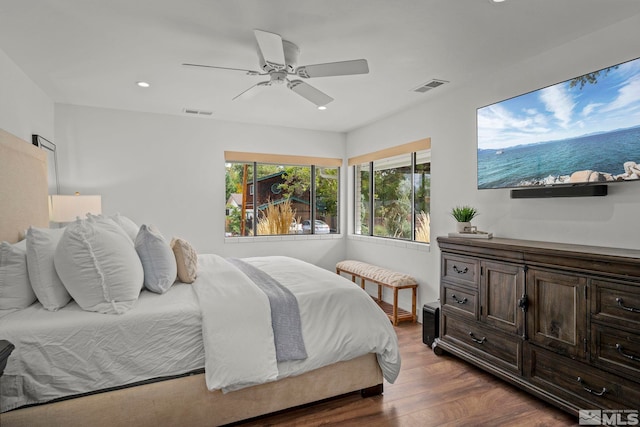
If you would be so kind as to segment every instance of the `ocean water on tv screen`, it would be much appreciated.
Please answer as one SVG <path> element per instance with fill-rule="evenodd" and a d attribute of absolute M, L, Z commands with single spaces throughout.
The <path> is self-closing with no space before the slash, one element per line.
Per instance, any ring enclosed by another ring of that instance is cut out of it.
<path fill-rule="evenodd" d="M 635 180 L 640 180 L 640 57 L 482 107 L 477 109 L 478 188 L 506 188 Z"/>
<path fill-rule="evenodd" d="M 640 163 L 640 126 L 630 128 L 566 139 L 498 149 L 478 149 L 478 188 L 501 188 L 535 186 L 567 183 L 568 176 L 577 171 L 590 170 L 615 176 L 624 174 L 624 163 L 631 161 Z"/>

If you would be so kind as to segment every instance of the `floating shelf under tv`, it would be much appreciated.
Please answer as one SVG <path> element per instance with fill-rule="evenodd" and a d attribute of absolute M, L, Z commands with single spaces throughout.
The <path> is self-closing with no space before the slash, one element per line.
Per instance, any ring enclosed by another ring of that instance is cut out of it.
<path fill-rule="evenodd" d="M 511 199 L 534 198 L 546 198 L 569 197 L 607 196 L 608 188 L 606 184 L 597 184 L 595 185 L 559 186 L 553 187 L 539 187 L 533 188 L 511 189 Z"/>

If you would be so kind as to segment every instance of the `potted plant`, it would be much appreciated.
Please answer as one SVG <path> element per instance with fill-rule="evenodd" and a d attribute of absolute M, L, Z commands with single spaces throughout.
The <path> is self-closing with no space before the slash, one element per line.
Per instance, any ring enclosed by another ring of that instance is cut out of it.
<path fill-rule="evenodd" d="M 457 222 L 457 232 L 462 232 L 471 230 L 471 220 L 478 215 L 477 209 L 473 207 L 465 205 L 466 206 L 457 206 L 452 209 L 451 214 Z"/>

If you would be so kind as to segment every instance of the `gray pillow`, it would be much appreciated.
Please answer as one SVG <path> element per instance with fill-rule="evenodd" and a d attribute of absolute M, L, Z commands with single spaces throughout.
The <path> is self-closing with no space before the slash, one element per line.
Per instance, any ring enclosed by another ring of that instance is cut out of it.
<path fill-rule="evenodd" d="M 177 266 L 175 257 L 171 248 L 159 231 L 153 226 L 142 225 L 135 239 L 135 248 L 142 263 L 144 274 L 144 286 L 150 291 L 162 294 L 168 290 L 176 280 L 177 274 Z"/>

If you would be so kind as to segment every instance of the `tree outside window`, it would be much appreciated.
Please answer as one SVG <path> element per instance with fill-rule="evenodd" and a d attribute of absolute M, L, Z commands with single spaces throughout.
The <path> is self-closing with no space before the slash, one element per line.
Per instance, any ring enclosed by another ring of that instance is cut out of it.
<path fill-rule="evenodd" d="M 430 243 L 430 151 L 426 150 L 376 160 L 355 166 L 355 180 L 356 185 L 355 198 L 355 233 L 365 235 Z"/>
<path fill-rule="evenodd" d="M 338 233 L 338 222 L 339 168 L 290 165 L 278 165 L 262 163 L 226 163 L 226 208 L 229 213 L 226 220 L 225 236 L 239 236 L 324 233 Z"/>

